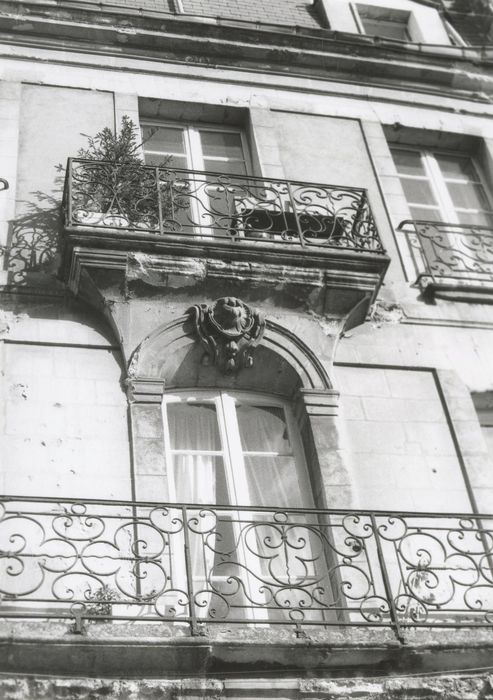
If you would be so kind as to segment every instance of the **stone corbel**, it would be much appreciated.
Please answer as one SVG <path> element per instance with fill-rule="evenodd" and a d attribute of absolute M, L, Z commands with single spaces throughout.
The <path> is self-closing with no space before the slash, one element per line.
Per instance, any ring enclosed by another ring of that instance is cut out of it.
<path fill-rule="evenodd" d="M 338 415 L 339 401 L 339 392 L 334 389 L 311 389 L 303 388 L 298 390 L 295 400 L 295 410 L 297 419 L 301 423 L 309 416 L 331 416 L 333 417 Z"/>
<path fill-rule="evenodd" d="M 131 378 L 126 380 L 127 388 L 127 395 L 129 403 L 161 404 L 165 388 L 165 384 L 164 380 L 139 378 L 141 379 Z"/>

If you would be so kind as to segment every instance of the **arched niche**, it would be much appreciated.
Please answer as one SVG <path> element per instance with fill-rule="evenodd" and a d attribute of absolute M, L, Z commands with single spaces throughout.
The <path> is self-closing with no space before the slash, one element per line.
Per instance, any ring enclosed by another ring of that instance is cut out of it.
<path fill-rule="evenodd" d="M 266 321 L 263 337 L 255 349 L 253 366 L 227 374 L 212 364 L 204 363 L 205 350 L 197 336 L 195 327 L 189 316 L 183 316 L 151 333 L 136 350 L 129 365 L 128 377 L 135 473 L 134 480 L 137 500 L 167 499 L 161 407 L 163 393 L 175 389 L 218 388 L 274 394 L 290 401 L 298 421 L 310 472 L 315 500 L 317 507 L 335 506 L 350 507 L 352 501 L 350 479 L 342 457 L 339 430 L 337 423 L 338 395 L 320 361 L 301 339 L 289 330 L 271 321 Z"/>
<path fill-rule="evenodd" d="M 332 385 L 326 371 L 316 356 L 300 338 L 285 328 L 271 321 L 267 321 L 263 337 L 254 354 L 254 366 L 230 374 L 222 372 L 214 365 L 204 361 L 205 353 L 188 316 L 184 316 L 156 330 L 145 339 L 136 350 L 129 365 L 129 378 L 160 382 L 168 389 L 194 387 L 220 387 L 268 392 L 291 398 L 300 390 L 331 391 Z"/>

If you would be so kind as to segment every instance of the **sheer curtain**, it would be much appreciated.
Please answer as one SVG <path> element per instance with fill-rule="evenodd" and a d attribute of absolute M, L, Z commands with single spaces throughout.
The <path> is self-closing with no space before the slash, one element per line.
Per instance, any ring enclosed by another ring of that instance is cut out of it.
<path fill-rule="evenodd" d="M 216 471 L 222 468 L 222 457 L 207 453 L 220 452 L 221 449 L 215 405 L 199 404 L 176 403 L 167 405 L 170 444 L 173 461 L 172 465 L 176 498 L 177 502 L 212 504 L 216 503 Z"/>
<path fill-rule="evenodd" d="M 250 501 L 247 505 L 272 506 L 276 508 L 299 507 L 303 505 L 306 495 L 301 493 L 297 467 L 289 438 L 283 409 L 275 406 L 254 406 L 240 403 L 237 408 L 237 414 Z"/>
<path fill-rule="evenodd" d="M 306 484 L 301 472 L 302 466 L 296 462 L 289 437 L 285 413 L 281 407 L 240 405 L 237 412 L 246 473 L 252 505 L 272 506 L 276 510 L 301 507 L 310 502 Z M 274 597 L 272 602 L 282 611 L 285 606 L 296 607 L 309 598 L 304 591 L 304 586 L 313 579 L 312 551 L 310 532 L 306 527 L 306 517 L 302 514 L 287 513 L 287 524 L 283 524 L 283 517 L 276 523 L 271 512 L 266 513 L 258 512 L 256 518 L 266 523 L 256 527 L 254 548 L 250 540 L 249 547 L 257 553 L 262 580 L 266 581 Z"/>
<path fill-rule="evenodd" d="M 168 403 L 167 410 L 175 497 L 178 503 L 204 504 L 215 504 L 223 489 L 224 479 L 224 467 L 215 404 L 183 403 Z M 207 612 L 210 602 L 210 589 L 213 585 L 215 552 L 218 535 L 218 523 L 212 514 L 207 514 L 200 508 L 189 508 L 187 527 L 190 545 L 190 559 L 197 612 Z"/>

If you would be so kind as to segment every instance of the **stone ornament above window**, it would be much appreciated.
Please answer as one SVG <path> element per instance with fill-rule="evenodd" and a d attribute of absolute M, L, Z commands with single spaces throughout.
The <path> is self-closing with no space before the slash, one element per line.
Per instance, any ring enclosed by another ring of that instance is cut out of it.
<path fill-rule="evenodd" d="M 214 363 L 223 373 L 230 373 L 253 366 L 253 354 L 255 346 L 261 341 L 265 327 L 265 320 L 261 314 L 237 298 L 231 297 L 223 297 L 210 304 L 193 305 L 187 311 L 193 323 L 200 341 L 205 348 L 204 363 Z"/>

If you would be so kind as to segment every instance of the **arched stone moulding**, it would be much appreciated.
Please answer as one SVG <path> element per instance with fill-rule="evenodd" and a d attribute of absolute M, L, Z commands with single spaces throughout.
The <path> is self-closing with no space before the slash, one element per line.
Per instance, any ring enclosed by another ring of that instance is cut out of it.
<path fill-rule="evenodd" d="M 281 396 L 292 403 L 302 436 L 317 506 L 349 507 L 351 501 L 349 491 L 350 479 L 340 457 L 339 430 L 336 420 L 338 403 L 338 396 L 323 365 L 312 351 L 296 334 L 274 322 L 267 320 L 263 338 L 255 350 L 253 367 L 242 369 L 233 374 L 226 374 L 214 366 L 203 364 L 204 351 L 195 334 L 189 316 L 182 316 L 171 323 L 157 329 L 144 339 L 131 358 L 128 371 L 128 393 L 131 406 L 132 438 L 134 452 L 136 499 L 141 500 L 167 500 L 161 405 L 163 391 L 177 389 L 218 388 L 259 392 Z"/>
<path fill-rule="evenodd" d="M 180 368 L 178 357 L 182 358 L 180 364 L 187 363 L 187 355 L 194 354 L 196 359 L 204 353 L 194 336 L 188 316 L 183 316 L 158 329 L 145 338 L 135 351 L 129 364 L 128 376 L 130 381 L 163 381 L 168 389 L 184 386 L 185 374 Z M 297 386 L 292 388 L 290 399 L 297 389 L 327 391 L 334 393 L 333 386 L 325 369 L 316 356 L 302 340 L 289 330 L 267 319 L 265 332 L 256 354 L 260 350 L 273 354 L 289 367 L 297 378 Z M 257 357 L 255 367 L 238 371 L 237 376 L 244 375 L 246 379 L 241 378 L 240 383 L 251 383 L 260 363 Z M 211 386 L 232 383 L 220 373 L 214 370 L 210 375 L 210 379 L 215 378 L 217 383 Z M 288 396 L 287 386 L 279 392 Z"/>

